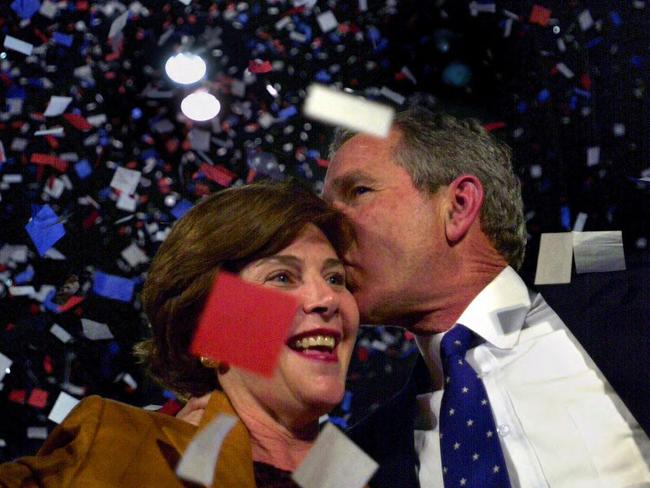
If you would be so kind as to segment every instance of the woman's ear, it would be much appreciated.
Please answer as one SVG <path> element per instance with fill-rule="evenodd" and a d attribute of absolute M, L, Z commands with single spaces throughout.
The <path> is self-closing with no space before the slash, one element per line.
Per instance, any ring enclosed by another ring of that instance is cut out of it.
<path fill-rule="evenodd" d="M 482 184 L 476 176 L 469 174 L 464 174 L 459 176 L 448 185 L 446 197 L 448 205 L 445 226 L 447 240 L 451 243 L 460 242 L 469 231 L 474 222 L 478 221 L 481 207 L 483 203 L 484 195 Z"/>
<path fill-rule="evenodd" d="M 217 372 L 221 375 L 225 374 L 229 371 L 230 367 L 229 363 L 225 362 L 220 362 L 218 363 Z"/>

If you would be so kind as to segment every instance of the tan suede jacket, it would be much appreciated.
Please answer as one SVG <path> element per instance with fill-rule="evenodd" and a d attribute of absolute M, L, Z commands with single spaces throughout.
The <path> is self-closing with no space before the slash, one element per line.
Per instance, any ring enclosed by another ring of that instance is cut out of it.
<path fill-rule="evenodd" d="M 219 414 L 236 415 L 229 401 L 223 393 L 215 391 L 211 396 L 204 415 L 198 428 L 174 417 L 145 410 L 96 396 L 86 397 L 51 434 L 35 456 L 25 457 L 0 465 L 0 487 L 87 487 L 92 488 L 123 487 L 153 488 L 198 486 L 181 480 L 175 474 L 174 469 L 194 434 Z M 215 470 L 213 487 L 255 488 L 254 474 L 249 434 L 242 422 L 237 422 L 224 441 Z"/>

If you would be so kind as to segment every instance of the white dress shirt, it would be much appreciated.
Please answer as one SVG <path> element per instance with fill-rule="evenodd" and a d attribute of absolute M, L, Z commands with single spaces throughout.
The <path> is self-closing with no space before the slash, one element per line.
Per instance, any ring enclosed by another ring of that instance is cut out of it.
<path fill-rule="evenodd" d="M 511 481 L 513 487 L 593 488 L 650 487 L 650 441 L 636 421 L 587 354 L 560 319 L 539 294 L 532 294 L 514 270 L 507 266 L 492 282 L 479 293 L 457 320 L 482 338 L 484 342 L 467 352 L 466 359 L 481 377 L 487 392 Z M 441 469 L 438 424 L 442 390 L 418 397 L 421 413 L 415 432 L 415 447 L 420 460 L 419 480 L 422 488 L 444 487 Z M 433 376 L 441 377 L 440 343 L 444 334 L 417 337 L 417 343 Z"/>

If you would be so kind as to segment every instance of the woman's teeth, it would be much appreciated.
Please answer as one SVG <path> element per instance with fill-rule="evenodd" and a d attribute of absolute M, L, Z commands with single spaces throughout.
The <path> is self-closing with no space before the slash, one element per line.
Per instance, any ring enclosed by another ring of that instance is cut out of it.
<path fill-rule="evenodd" d="M 307 349 L 315 347 L 324 347 L 333 350 L 336 343 L 334 337 L 328 336 L 317 335 L 317 336 L 306 337 L 302 339 L 296 341 L 293 345 L 296 349 Z"/>

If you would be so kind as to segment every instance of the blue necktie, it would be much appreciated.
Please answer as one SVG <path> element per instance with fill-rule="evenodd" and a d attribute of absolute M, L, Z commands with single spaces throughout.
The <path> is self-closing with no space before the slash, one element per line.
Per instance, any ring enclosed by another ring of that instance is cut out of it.
<path fill-rule="evenodd" d="M 456 488 L 460 487 L 473 488 L 509 488 L 510 483 L 491 409 L 484 385 L 474 370 L 465 360 L 465 354 L 472 344 L 474 334 L 463 325 L 457 324 L 443 336 L 441 344 L 441 354 L 445 378 L 445 383 L 440 412 L 440 443 L 444 484 L 445 488 Z"/>

